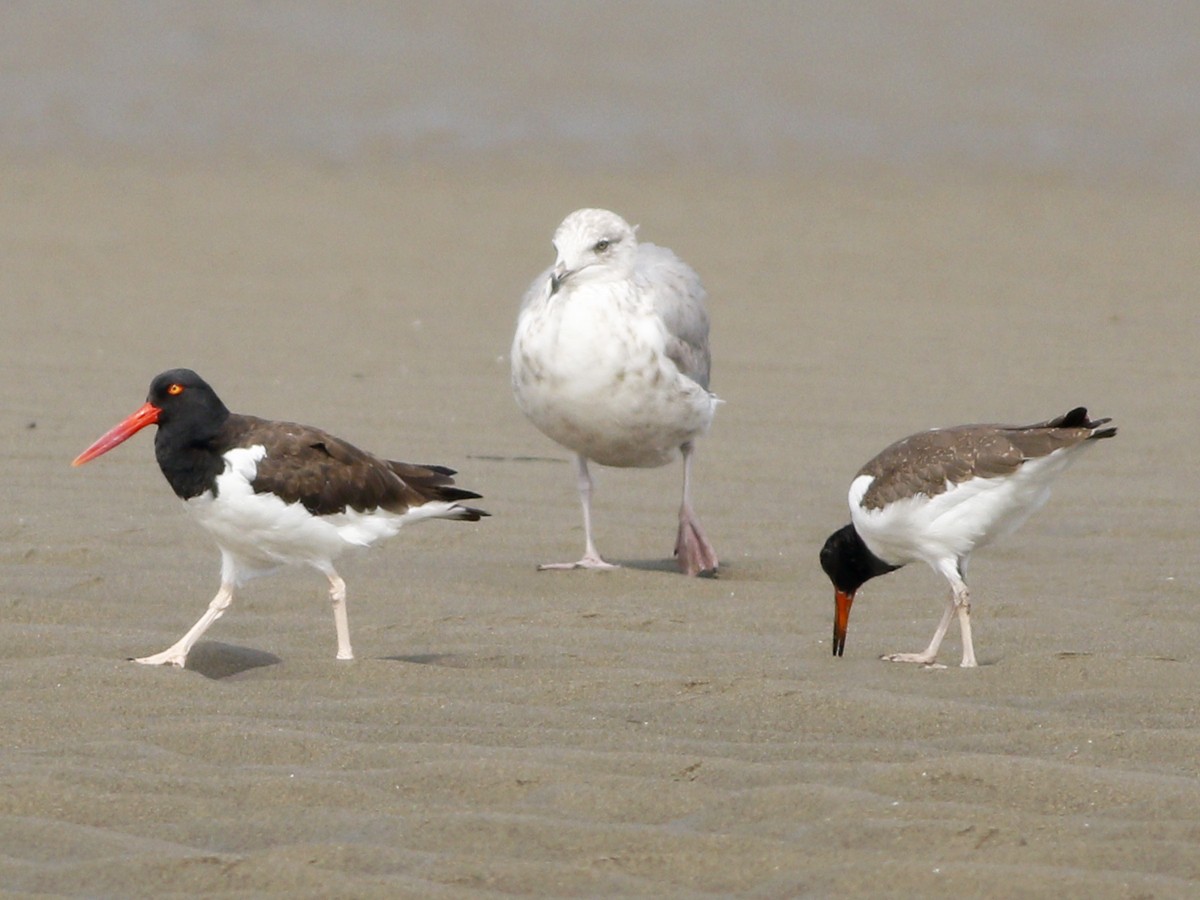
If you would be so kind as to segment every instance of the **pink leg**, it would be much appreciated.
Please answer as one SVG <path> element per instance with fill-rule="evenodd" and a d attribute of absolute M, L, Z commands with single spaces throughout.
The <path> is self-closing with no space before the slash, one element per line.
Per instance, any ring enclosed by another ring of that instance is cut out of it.
<path fill-rule="evenodd" d="M 223 580 L 219 590 L 202 616 L 182 638 L 166 650 L 154 655 L 135 659 L 136 662 L 147 665 L 168 665 L 183 668 L 191 648 L 213 622 L 221 616 L 232 601 L 234 587 L 233 582 Z"/>
<path fill-rule="evenodd" d="M 887 661 L 915 663 L 933 668 L 945 668 L 945 666 L 936 663 L 936 657 L 942 641 L 955 611 L 955 606 L 953 594 L 947 599 L 947 605 L 931 640 L 927 648 L 919 653 L 896 653 L 884 655 L 882 659 Z"/>
<path fill-rule="evenodd" d="M 330 583 L 330 598 L 333 609 L 337 639 L 337 650 L 336 659 L 341 660 L 350 660 L 354 658 L 349 636 L 348 617 L 346 606 L 346 587 L 344 582 L 331 565 L 324 571 Z"/>
<path fill-rule="evenodd" d="M 585 554 L 580 560 L 570 563 L 551 563 L 539 565 L 538 570 L 562 570 L 579 568 L 601 570 L 619 568 L 601 558 L 593 540 L 591 516 L 591 497 L 593 485 L 588 468 L 586 456 L 576 455 L 577 486 L 581 501 L 585 534 Z"/>
<path fill-rule="evenodd" d="M 978 667 L 974 652 L 970 620 L 970 592 L 965 580 L 966 561 L 948 560 L 939 565 L 938 570 L 950 581 L 951 592 L 943 615 L 928 647 L 920 653 L 900 653 L 887 655 L 881 658 L 889 661 L 913 662 L 931 667 L 945 668 L 935 662 L 937 653 L 952 618 L 956 615 L 959 621 L 963 647 L 961 667 Z"/>
<path fill-rule="evenodd" d="M 683 493 L 679 516 L 679 526 L 675 550 L 680 570 L 686 575 L 715 574 L 718 569 L 718 559 L 715 551 L 704 535 L 698 519 L 692 508 L 690 498 L 690 487 L 693 444 L 689 442 L 681 446 L 684 472 Z"/>

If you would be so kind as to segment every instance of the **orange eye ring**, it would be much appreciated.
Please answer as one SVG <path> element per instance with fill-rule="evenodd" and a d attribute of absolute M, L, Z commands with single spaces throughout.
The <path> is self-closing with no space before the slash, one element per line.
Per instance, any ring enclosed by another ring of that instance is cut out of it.
<path fill-rule="evenodd" d="M 180 384 L 174 383 L 168 387 L 167 392 L 170 395 L 175 396 L 180 394 L 184 391 L 184 387 Z"/>

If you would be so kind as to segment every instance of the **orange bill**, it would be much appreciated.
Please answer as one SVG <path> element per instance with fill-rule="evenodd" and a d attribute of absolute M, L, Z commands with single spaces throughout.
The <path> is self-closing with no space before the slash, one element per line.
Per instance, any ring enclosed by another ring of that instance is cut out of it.
<path fill-rule="evenodd" d="M 72 466 L 79 466 L 105 453 L 123 442 L 148 425 L 157 423 L 161 410 L 148 402 L 120 423 L 108 431 L 73 460 Z"/>
<path fill-rule="evenodd" d="M 833 655 L 841 657 L 844 650 L 850 610 L 854 599 L 854 594 L 835 589 L 835 617 L 833 633 Z"/>

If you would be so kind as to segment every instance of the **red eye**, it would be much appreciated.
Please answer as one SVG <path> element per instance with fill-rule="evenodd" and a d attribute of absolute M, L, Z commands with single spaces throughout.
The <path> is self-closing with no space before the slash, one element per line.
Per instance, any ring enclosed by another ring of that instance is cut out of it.
<path fill-rule="evenodd" d="M 184 388 L 181 384 L 173 383 L 167 388 L 167 393 L 172 396 L 181 394 L 184 390 Z"/>

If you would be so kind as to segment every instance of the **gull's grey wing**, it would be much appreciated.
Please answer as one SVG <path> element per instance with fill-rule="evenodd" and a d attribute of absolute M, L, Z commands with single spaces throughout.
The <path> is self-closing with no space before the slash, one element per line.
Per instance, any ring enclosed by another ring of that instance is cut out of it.
<path fill-rule="evenodd" d="M 667 354 L 683 373 L 707 389 L 711 364 L 709 345 L 709 319 L 705 306 L 706 292 L 697 273 L 670 250 L 653 244 L 639 244 L 634 277 L 649 290 L 654 308 L 662 320 L 671 338 L 667 347 Z"/>
<path fill-rule="evenodd" d="M 550 277 L 553 267 L 548 267 L 532 282 L 522 298 L 519 311 L 522 311 L 538 300 L 544 300 L 548 298 Z"/>

